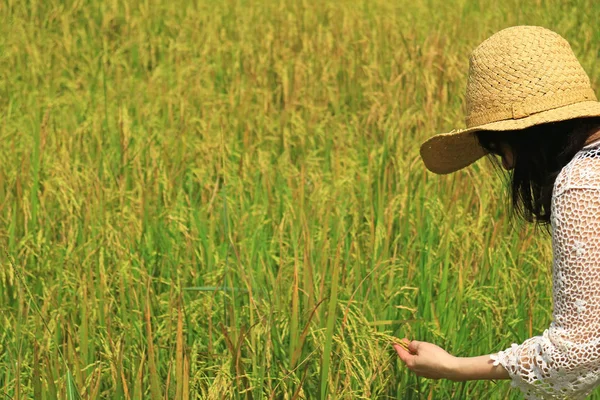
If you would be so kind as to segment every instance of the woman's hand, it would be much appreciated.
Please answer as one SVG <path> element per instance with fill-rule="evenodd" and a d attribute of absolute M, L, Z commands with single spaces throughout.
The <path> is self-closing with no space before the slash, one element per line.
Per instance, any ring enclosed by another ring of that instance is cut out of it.
<path fill-rule="evenodd" d="M 457 370 L 458 359 L 450 354 L 440 347 L 431 343 L 415 341 L 408 341 L 408 339 L 402 339 L 403 344 L 409 347 L 407 351 L 402 345 L 394 343 L 393 346 L 401 359 L 411 371 L 420 376 L 432 379 L 455 379 L 456 370 Z"/>

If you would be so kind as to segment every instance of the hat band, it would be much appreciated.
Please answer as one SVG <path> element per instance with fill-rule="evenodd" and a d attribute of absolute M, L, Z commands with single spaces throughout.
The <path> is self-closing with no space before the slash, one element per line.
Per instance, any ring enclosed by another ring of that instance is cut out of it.
<path fill-rule="evenodd" d="M 520 119 L 538 113 L 585 101 L 597 101 L 596 96 L 592 88 L 584 88 L 582 89 L 542 97 L 532 98 L 525 101 L 502 105 L 491 111 L 486 111 L 472 114 L 466 117 L 466 125 L 468 129 L 477 126 L 499 121 L 511 119 Z"/>

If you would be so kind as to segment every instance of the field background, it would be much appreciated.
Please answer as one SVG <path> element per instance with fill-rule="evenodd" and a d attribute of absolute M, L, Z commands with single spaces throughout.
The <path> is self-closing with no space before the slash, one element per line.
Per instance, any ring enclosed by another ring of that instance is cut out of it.
<path fill-rule="evenodd" d="M 600 77 L 600 6 L 596 1 L 296 0 L 233 1 L 137 0 L 2 0 L 0 12 L 0 398 L 38 398 L 181 399 L 306 399 L 325 398 L 440 399 L 519 398 L 507 382 L 456 383 L 418 379 L 399 364 L 390 345 L 393 336 L 433 341 L 459 356 L 496 352 L 545 330 L 551 319 L 550 236 L 509 219 L 501 177 L 485 161 L 448 177 L 427 173 L 417 153 L 421 140 L 435 133 L 463 126 L 463 101 L 469 52 L 492 33 L 515 24 L 544 25 L 567 37 L 596 88 Z"/>

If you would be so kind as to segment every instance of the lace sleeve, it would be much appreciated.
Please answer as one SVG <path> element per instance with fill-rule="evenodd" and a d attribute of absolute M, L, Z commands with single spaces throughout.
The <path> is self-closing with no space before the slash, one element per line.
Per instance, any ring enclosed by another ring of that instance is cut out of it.
<path fill-rule="evenodd" d="M 552 208 L 553 255 L 553 298 L 554 302 L 553 321 L 543 335 L 531 338 L 520 345 L 513 344 L 511 348 L 491 356 L 496 365 L 500 364 L 507 370 L 512 379 L 513 386 L 519 387 L 527 399 L 584 399 L 600 382 L 600 158 L 577 159 L 556 185 Z"/>

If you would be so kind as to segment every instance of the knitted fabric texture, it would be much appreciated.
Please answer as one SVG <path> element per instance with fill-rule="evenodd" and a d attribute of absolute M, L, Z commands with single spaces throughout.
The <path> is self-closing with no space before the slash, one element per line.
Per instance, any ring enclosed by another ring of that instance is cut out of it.
<path fill-rule="evenodd" d="M 585 399 L 600 383 L 600 144 L 596 143 L 583 149 L 562 170 L 556 180 L 553 191 L 551 220 L 553 249 L 553 321 L 548 329 L 540 336 L 530 338 L 520 345 L 513 344 L 511 348 L 491 356 L 495 365 L 502 365 L 511 376 L 513 385 L 521 389 L 527 399 Z"/>

